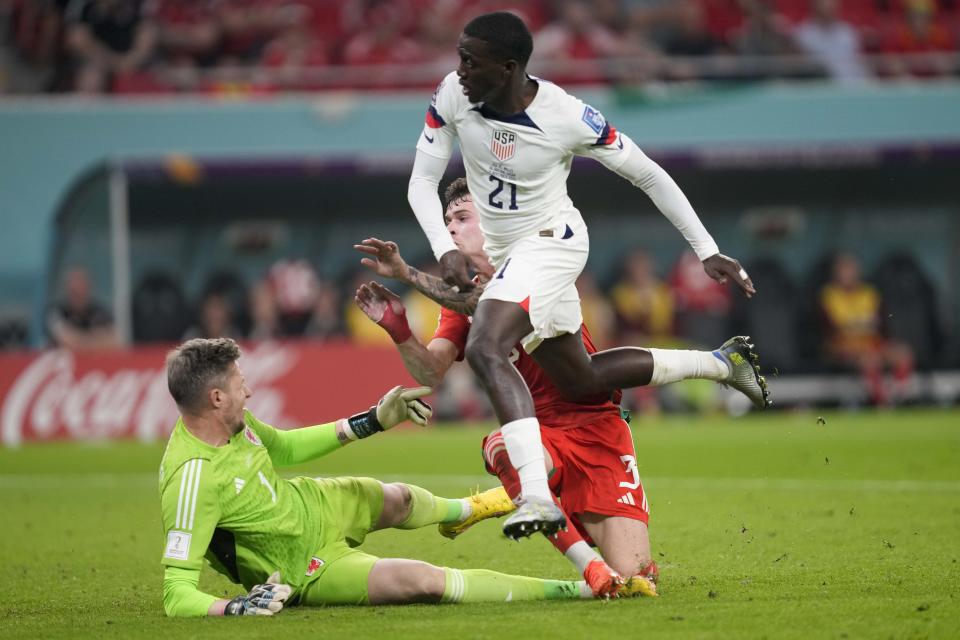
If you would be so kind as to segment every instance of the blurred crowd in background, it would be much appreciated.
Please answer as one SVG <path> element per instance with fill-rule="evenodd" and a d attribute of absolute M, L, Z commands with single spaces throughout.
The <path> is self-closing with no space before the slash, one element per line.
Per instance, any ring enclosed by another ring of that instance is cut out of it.
<path fill-rule="evenodd" d="M 658 266 L 643 249 L 625 255 L 617 278 L 604 287 L 587 270 L 578 281 L 585 321 L 599 349 L 627 345 L 673 348 L 715 348 L 732 334 L 752 325 L 762 337 L 758 340 L 768 374 L 803 372 L 804 361 L 812 371 L 860 373 L 870 402 L 879 406 L 897 403 L 910 395 L 914 366 L 937 366 L 937 300 L 920 267 L 908 256 L 895 253 L 881 263 L 868 282 L 854 253 L 827 255 L 805 283 L 791 283 L 783 268 L 765 262 L 753 271 L 761 295 L 748 304 L 731 290 L 710 280 L 693 252 L 685 251 L 673 265 Z M 392 344 L 386 332 L 365 316 L 352 299 L 357 288 L 375 276 L 361 267 L 339 282 L 321 277 L 308 260 L 284 260 L 275 263 L 262 279 L 248 284 L 238 275 L 223 270 L 210 274 L 198 300 L 186 300 L 179 282 L 162 273 L 147 273 L 133 291 L 133 331 L 135 343 L 172 342 L 185 338 L 226 336 L 251 341 L 295 339 L 346 340 L 365 346 Z M 120 347 L 109 311 L 92 287 L 90 275 L 79 265 L 65 271 L 59 301 L 48 311 L 47 328 L 51 343 L 75 349 Z M 387 282 L 403 299 L 414 335 L 426 344 L 433 337 L 440 307 L 415 291 Z M 484 414 L 486 407 L 467 370 L 465 379 L 454 376 L 450 384 L 458 385 L 456 413 L 470 417 Z M 646 411 L 658 411 L 663 403 L 698 402 L 697 398 L 676 398 L 655 389 L 641 388 L 628 393 L 627 405 Z M 685 393 L 699 394 L 705 387 L 687 386 Z M 809 318 L 795 311 L 809 307 Z M 432 261 L 423 268 L 436 270 Z"/>
<path fill-rule="evenodd" d="M 921 81 L 960 77 L 960 0 L 539 0 L 511 2 L 485 0 L 0 0 L 0 94 L 73 94 L 258 96 L 287 91 L 428 89 L 457 65 L 456 40 L 470 16 L 506 8 L 521 14 L 534 32 L 535 49 L 530 72 L 566 85 L 607 84 L 628 94 L 633 87 L 695 81 L 829 80 L 838 83 Z M 894 253 L 872 262 L 867 273 L 854 253 L 830 253 L 800 276 L 775 259 L 758 257 L 746 265 L 762 294 L 749 303 L 708 279 L 695 255 L 685 252 L 667 264 L 638 249 L 623 256 L 613 270 L 585 272 L 578 283 L 586 322 L 599 348 L 626 345 L 713 349 L 734 333 L 754 335 L 770 375 L 840 372 L 861 376 L 866 402 L 889 406 L 917 396 L 917 371 L 959 368 L 960 354 L 941 327 L 945 305 L 913 254 Z M 171 344 L 186 338 L 228 336 L 250 341 L 299 339 L 390 346 L 390 338 L 353 303 L 354 291 L 373 276 L 363 268 L 330 275 L 320 263 L 287 254 L 257 277 L 222 269 L 185 282 L 166 270 L 137 273 L 131 289 L 131 329 L 134 344 Z M 79 350 L 121 347 L 107 291 L 98 291 L 91 266 L 61 269 L 57 302 L 48 309 L 44 324 L 49 344 Z M 693 405 L 715 397 L 716 385 L 691 383 L 658 390 L 640 388 L 627 394 L 626 406 L 650 412 Z M 449 377 L 442 414 L 481 418 L 489 410 L 467 367 Z M 434 335 L 439 307 L 414 291 L 393 287 L 403 298 L 414 334 L 426 343 Z M 0 348 L 23 348 L 29 339 L 23 320 L 0 322 Z M 416 265 L 428 273 L 437 266 L 431 257 Z"/>
<path fill-rule="evenodd" d="M 561 83 L 609 83 L 626 85 L 699 79 L 752 80 L 777 77 L 834 79 L 839 82 L 863 82 L 870 79 L 925 78 L 960 75 L 960 0 L 537 0 L 510 2 L 495 0 L 85 0 L 0 0 L 0 92 L 167 93 L 186 91 L 222 95 L 347 88 L 419 88 L 431 86 L 458 63 L 454 43 L 468 18 L 486 11 L 508 8 L 524 16 L 535 35 L 531 72 Z"/>

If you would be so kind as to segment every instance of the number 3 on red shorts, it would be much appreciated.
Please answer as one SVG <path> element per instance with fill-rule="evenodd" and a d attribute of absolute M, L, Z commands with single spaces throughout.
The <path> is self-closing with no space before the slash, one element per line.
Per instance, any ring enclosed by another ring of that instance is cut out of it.
<path fill-rule="evenodd" d="M 621 481 L 619 484 L 620 487 L 634 490 L 640 486 L 640 480 L 635 457 L 631 455 L 621 455 L 620 459 L 625 465 L 626 469 L 626 473 L 632 476 L 633 482 Z"/>

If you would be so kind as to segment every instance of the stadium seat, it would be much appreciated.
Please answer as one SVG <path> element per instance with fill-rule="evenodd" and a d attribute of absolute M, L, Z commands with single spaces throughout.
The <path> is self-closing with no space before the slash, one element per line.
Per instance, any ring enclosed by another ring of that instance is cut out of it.
<path fill-rule="evenodd" d="M 244 336 L 249 333 L 251 323 L 250 318 L 247 286 L 243 278 L 235 272 L 221 269 L 213 272 L 207 279 L 201 293 L 201 300 L 212 294 L 218 294 L 224 296 L 230 307 L 233 323 Z"/>
<path fill-rule="evenodd" d="M 750 335 L 758 346 L 764 371 L 792 371 L 798 359 L 798 342 L 797 338 L 798 322 L 797 288 L 792 278 L 780 261 L 774 258 L 763 258 L 750 264 L 746 268 L 760 295 L 748 300 L 742 296 L 735 297 L 733 313 L 733 332 Z"/>
<path fill-rule="evenodd" d="M 820 306 L 820 290 L 830 279 L 833 264 L 837 254 L 831 251 L 821 256 L 808 271 L 797 293 L 797 342 L 798 368 L 804 371 L 818 371 L 823 372 L 825 368 L 835 368 L 824 363 L 824 321 Z"/>
<path fill-rule="evenodd" d="M 912 347 L 918 368 L 929 368 L 942 362 L 943 336 L 937 309 L 937 299 L 933 285 L 913 256 L 906 252 L 898 252 L 885 258 L 876 270 L 873 279 L 880 292 L 884 307 L 884 332 L 891 338 Z"/>
<path fill-rule="evenodd" d="M 133 340 L 137 343 L 162 342 L 171 342 L 179 340 L 183 334 L 190 318 L 188 306 L 183 292 L 177 280 L 164 271 L 149 271 L 141 280 L 132 293 L 132 322 Z"/>

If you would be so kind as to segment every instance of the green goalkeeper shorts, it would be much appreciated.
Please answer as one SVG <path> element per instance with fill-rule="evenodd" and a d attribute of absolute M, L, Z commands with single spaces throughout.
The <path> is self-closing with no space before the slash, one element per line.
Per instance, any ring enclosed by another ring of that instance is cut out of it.
<path fill-rule="evenodd" d="M 310 564 L 314 572 L 303 586 L 299 595 L 299 604 L 310 606 L 342 604 L 369 604 L 368 576 L 378 558 L 355 549 L 373 528 L 383 510 L 384 500 L 383 486 L 378 480 L 371 478 L 340 477 L 316 479 L 322 497 L 320 514 L 322 519 L 322 542 Z"/>

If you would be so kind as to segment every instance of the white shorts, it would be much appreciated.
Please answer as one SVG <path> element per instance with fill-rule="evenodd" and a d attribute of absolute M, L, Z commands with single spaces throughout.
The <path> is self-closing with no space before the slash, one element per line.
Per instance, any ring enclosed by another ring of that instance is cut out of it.
<path fill-rule="evenodd" d="M 562 223 L 558 226 L 546 229 L 539 234 L 518 240 L 505 251 L 495 273 L 479 300 L 492 299 L 523 304 L 528 310 L 533 331 L 522 339 L 521 343 L 527 353 L 531 353 L 543 340 L 579 330 L 582 322 L 579 294 L 575 284 L 586 263 L 589 250 L 589 238 L 585 224 Z"/>

